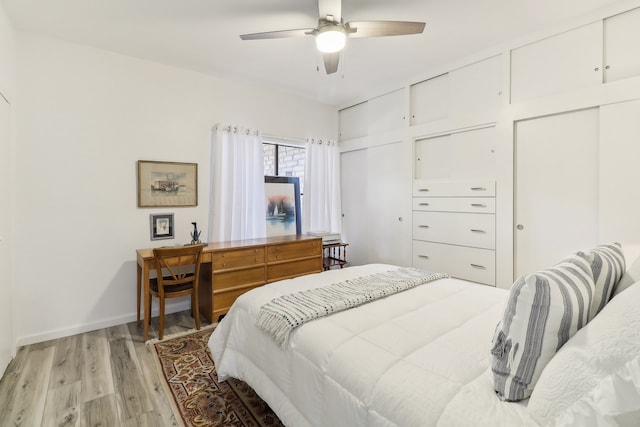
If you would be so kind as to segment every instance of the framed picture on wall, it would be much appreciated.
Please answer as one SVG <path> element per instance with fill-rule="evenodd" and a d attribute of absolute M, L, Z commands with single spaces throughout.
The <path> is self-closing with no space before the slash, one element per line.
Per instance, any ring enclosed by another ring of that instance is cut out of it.
<path fill-rule="evenodd" d="M 150 214 L 150 228 L 151 240 L 172 239 L 174 238 L 174 216 L 171 212 L 170 214 Z"/>
<path fill-rule="evenodd" d="M 197 206 L 198 189 L 197 184 L 197 163 L 187 163 L 152 161 L 138 160 L 137 165 L 137 201 L 138 207 L 172 207 Z"/>
<path fill-rule="evenodd" d="M 265 206 L 267 237 L 301 234 L 300 196 L 299 181 L 298 177 L 265 176 Z"/>

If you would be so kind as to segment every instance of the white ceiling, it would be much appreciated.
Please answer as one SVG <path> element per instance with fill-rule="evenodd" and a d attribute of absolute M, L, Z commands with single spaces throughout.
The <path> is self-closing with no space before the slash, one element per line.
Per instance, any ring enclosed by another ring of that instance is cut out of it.
<path fill-rule="evenodd" d="M 342 106 L 371 97 L 427 76 L 429 71 L 454 60 L 545 28 L 554 27 L 621 1 L 609 0 L 343 0 L 342 13 L 344 20 L 398 20 L 423 21 L 427 23 L 424 33 L 419 35 L 349 40 L 337 73 L 327 77 L 312 37 L 289 39 L 242 41 L 239 34 L 285 29 L 310 28 L 317 26 L 318 8 L 314 0 L 2 0 L 10 18 L 17 28 L 94 46 L 137 57 L 250 83 L 264 84 L 328 104 Z"/>

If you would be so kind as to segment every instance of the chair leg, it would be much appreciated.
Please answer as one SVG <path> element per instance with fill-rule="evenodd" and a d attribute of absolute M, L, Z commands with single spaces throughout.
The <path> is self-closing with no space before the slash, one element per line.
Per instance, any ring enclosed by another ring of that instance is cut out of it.
<path fill-rule="evenodd" d="M 199 306 L 198 304 L 198 296 L 197 292 L 193 292 L 191 300 L 192 300 L 192 314 L 195 320 L 196 328 L 198 331 L 200 328 Z"/>
<path fill-rule="evenodd" d="M 159 339 L 162 340 L 163 338 L 164 325 L 165 309 L 165 300 L 161 296 L 160 301 L 160 305 L 159 326 Z"/>
<path fill-rule="evenodd" d="M 150 326 L 151 322 L 151 309 L 153 296 L 150 292 L 148 296 L 146 299 L 145 312 L 145 316 L 147 312 L 148 314 L 148 323 Z"/>

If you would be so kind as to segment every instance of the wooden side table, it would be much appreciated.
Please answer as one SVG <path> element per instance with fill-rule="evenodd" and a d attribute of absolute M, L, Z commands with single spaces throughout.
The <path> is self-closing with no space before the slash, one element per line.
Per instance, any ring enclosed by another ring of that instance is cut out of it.
<path fill-rule="evenodd" d="M 340 266 L 341 269 L 347 262 L 346 253 L 346 248 L 349 243 L 339 242 L 340 243 L 323 244 L 323 270 L 328 270 L 335 266 Z"/>

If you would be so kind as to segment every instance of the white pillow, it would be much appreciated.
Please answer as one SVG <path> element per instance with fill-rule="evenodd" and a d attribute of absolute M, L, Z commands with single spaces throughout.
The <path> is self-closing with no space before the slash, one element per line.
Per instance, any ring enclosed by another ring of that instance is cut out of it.
<path fill-rule="evenodd" d="M 640 280 L 640 257 L 638 257 L 631 266 L 628 271 L 624 273 L 624 274 L 614 288 L 613 296 L 617 295 L 621 292 Z"/>
<path fill-rule="evenodd" d="M 583 253 L 578 253 L 570 256 L 552 268 L 523 276 L 516 281 L 511 289 L 502 320 L 498 324 L 493 341 L 492 356 L 492 369 L 495 389 L 500 399 L 508 401 L 518 401 L 529 397 L 543 369 L 562 345 L 582 327 L 587 324 L 593 295 L 595 288 L 590 265 Z"/>
<path fill-rule="evenodd" d="M 591 306 L 589 320 L 593 319 L 611 298 L 615 287 L 625 271 L 625 260 L 621 245 L 617 243 L 601 245 L 585 252 L 587 259 L 590 263 L 595 285 L 595 292 Z"/>
<path fill-rule="evenodd" d="M 541 425 L 596 425 L 637 425 L 640 418 L 640 283 L 636 283 L 625 292 L 625 298 L 613 298 L 593 320 L 566 343 L 548 364 L 542 373 L 528 403 L 528 410 Z"/>

